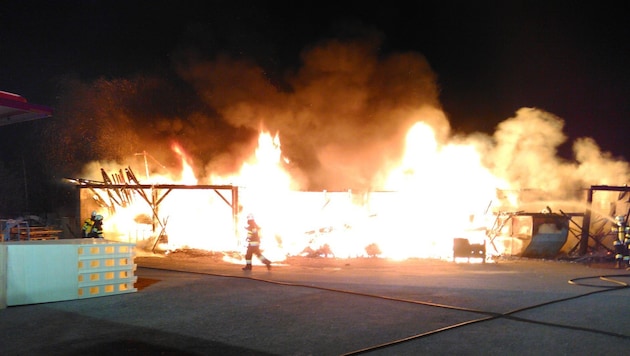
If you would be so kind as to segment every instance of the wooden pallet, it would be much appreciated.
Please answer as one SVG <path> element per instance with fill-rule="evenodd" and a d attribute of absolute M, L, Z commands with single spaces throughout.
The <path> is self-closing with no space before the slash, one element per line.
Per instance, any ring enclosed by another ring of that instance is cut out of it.
<path fill-rule="evenodd" d="M 32 226 L 27 228 L 19 228 L 19 229 L 15 227 L 11 229 L 11 237 L 21 240 L 29 240 L 29 235 L 31 240 L 55 240 L 59 239 L 59 234 L 64 231 L 56 229 L 46 226 Z"/>

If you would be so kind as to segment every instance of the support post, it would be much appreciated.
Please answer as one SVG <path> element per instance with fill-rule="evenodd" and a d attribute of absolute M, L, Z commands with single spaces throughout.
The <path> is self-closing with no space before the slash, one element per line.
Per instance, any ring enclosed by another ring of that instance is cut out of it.
<path fill-rule="evenodd" d="M 232 200 L 231 198 L 232 206 L 232 214 L 234 230 L 234 236 L 238 238 L 238 222 L 239 206 L 238 187 L 236 186 L 232 186 L 231 190 L 232 194 Z"/>
<path fill-rule="evenodd" d="M 587 196 L 587 204 L 585 214 L 584 213 L 580 242 L 579 255 L 582 256 L 586 255 L 588 248 L 588 242 L 590 231 L 590 226 L 591 216 L 593 197 L 593 189 L 592 187 L 588 189 Z"/>

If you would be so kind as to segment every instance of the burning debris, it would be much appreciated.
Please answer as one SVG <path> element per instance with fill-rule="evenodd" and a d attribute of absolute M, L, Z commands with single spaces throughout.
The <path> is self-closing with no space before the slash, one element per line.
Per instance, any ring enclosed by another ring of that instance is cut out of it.
<path fill-rule="evenodd" d="M 231 185 L 195 185 L 171 183 L 141 183 L 130 166 L 123 170 L 118 170 L 111 178 L 101 169 L 102 181 L 83 179 L 69 179 L 82 188 L 82 210 L 103 209 L 108 215 L 110 238 L 125 241 L 132 240 L 155 252 L 157 245 L 163 252 L 186 248 L 194 248 L 231 254 L 244 248 L 241 215 L 255 207 L 260 207 L 264 251 L 273 261 L 282 261 L 289 256 L 328 257 L 373 257 L 404 258 L 413 257 L 447 259 L 473 258 L 485 261 L 495 256 L 510 255 L 547 258 L 555 256 L 566 245 L 571 217 L 566 214 L 554 214 L 548 206 L 538 213 L 492 211 L 492 200 L 480 215 L 468 215 L 457 225 L 458 220 L 447 214 L 432 214 L 426 209 L 424 217 L 419 206 L 408 203 L 418 196 L 412 191 L 348 192 L 252 191 L 247 187 Z M 515 192 L 503 191 L 497 195 L 509 201 Z M 521 204 L 527 206 L 527 193 L 519 192 Z M 184 167 L 190 160 L 180 150 Z M 232 191 L 229 197 L 221 192 L 226 189 Z M 264 204 L 256 205 L 264 197 Z M 434 224 L 441 219 L 443 225 Z M 198 229 L 200 221 L 204 229 Z"/>

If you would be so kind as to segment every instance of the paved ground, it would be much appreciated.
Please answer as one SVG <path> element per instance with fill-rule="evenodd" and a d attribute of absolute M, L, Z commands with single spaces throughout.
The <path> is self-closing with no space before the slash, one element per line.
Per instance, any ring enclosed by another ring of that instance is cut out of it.
<path fill-rule="evenodd" d="M 103 354 L 152 355 L 341 355 L 349 354 L 425 355 L 583 355 L 623 353 L 630 349 L 630 290 L 624 284 L 630 282 L 630 272 L 605 263 L 590 265 L 572 262 L 514 259 L 485 264 L 474 264 L 421 260 L 399 262 L 376 259 L 358 259 L 346 260 L 311 258 L 292 259 L 267 271 L 263 266 L 257 266 L 249 273 L 241 271 L 241 266 L 224 262 L 216 254 L 181 252 L 158 257 L 136 257 L 137 292 L 119 295 L 23 306 L 11 306 L 0 311 L 0 345 L 2 355 L 98 355 Z"/>

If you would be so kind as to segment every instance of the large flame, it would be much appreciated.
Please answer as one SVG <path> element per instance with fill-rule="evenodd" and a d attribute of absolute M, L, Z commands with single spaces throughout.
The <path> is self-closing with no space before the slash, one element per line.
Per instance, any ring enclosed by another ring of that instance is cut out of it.
<path fill-rule="evenodd" d="M 183 186 L 176 189 L 109 189 L 95 195 L 106 220 L 105 234 L 108 239 L 136 242 L 140 245 L 168 250 L 191 248 L 225 252 L 243 252 L 245 248 L 244 216 L 253 213 L 262 229 L 263 239 L 262 246 L 266 257 L 278 262 L 295 255 L 348 257 L 377 256 L 395 259 L 416 258 L 452 259 L 454 238 L 463 237 L 474 243 L 489 241 L 488 230 L 497 223 L 501 206 L 519 207 L 527 204 L 509 182 L 496 176 L 494 171 L 504 171 L 503 165 L 495 165 L 493 172 L 488 167 L 488 157 L 481 154 L 482 144 L 453 140 L 443 142 L 437 138 L 435 129 L 424 121 L 419 121 L 410 127 L 405 137 L 403 152 L 397 162 L 391 163 L 381 186 L 367 191 L 299 191 L 299 181 L 290 173 L 288 160 L 283 157 L 279 135 L 260 130 L 255 148 L 234 173 L 227 175 L 211 174 L 209 179 L 200 180 L 195 173 L 193 160 L 178 143 L 170 146 L 181 162 L 180 168 L 165 175 L 152 174 L 139 185 L 172 184 Z M 490 243 L 487 257 L 503 254 L 502 247 Z"/>
<path fill-rule="evenodd" d="M 109 210 L 106 227 L 108 238 L 142 243 L 167 244 L 167 249 L 198 248 L 216 251 L 240 251 L 244 249 L 243 216 L 252 213 L 263 228 L 263 245 L 266 256 L 277 261 L 292 255 L 324 255 L 340 257 L 377 256 L 399 259 L 412 257 L 445 258 L 452 256 L 453 237 L 468 237 L 486 223 L 487 207 L 494 197 L 496 186 L 501 183 L 482 166 L 479 154 L 472 145 L 439 144 L 430 125 L 418 121 L 407 133 L 404 154 L 400 161 L 388 174 L 384 186 L 376 191 L 308 192 L 295 190 L 297 184 L 285 168 L 287 163 L 282 154 L 279 136 L 261 130 L 256 149 L 235 174 L 227 176 L 213 175 L 207 184 L 238 186 L 239 215 L 235 223 L 226 193 L 213 190 L 173 190 L 151 198 L 152 191 L 137 191 L 125 206 Z M 160 176 L 149 176 L 150 183 L 200 185 L 195 176 L 191 159 L 180 145 L 175 143 L 171 148 L 181 159 L 181 172 L 172 172 L 176 179 Z M 159 201 L 154 212 L 147 208 L 152 198 Z"/>
<path fill-rule="evenodd" d="M 64 106 L 74 108 L 57 127 L 61 136 L 86 142 L 81 133 L 92 131 L 88 121 L 79 119 L 88 111 L 107 124 L 95 133 L 98 145 L 89 148 L 104 158 L 119 160 L 113 168 L 106 162 L 85 166 L 86 172 L 117 169 L 138 146 L 144 150 L 146 179 L 140 182 L 143 187 L 174 183 L 178 189 L 154 188 L 95 188 L 98 202 L 92 206 L 84 196 L 81 205 L 83 215 L 96 205 L 102 207 L 107 238 L 163 245 L 165 249 L 200 248 L 215 251 L 244 251 L 244 215 L 253 213 L 262 227 L 264 253 L 276 261 L 293 254 L 333 254 L 338 257 L 375 255 L 393 258 L 422 257 L 451 258 L 455 237 L 486 237 L 483 229 L 493 228 L 501 212 L 541 212 L 549 203 L 555 211 L 586 211 L 584 193 L 590 184 L 624 185 L 630 176 L 630 166 L 601 150 L 590 138 L 580 138 L 573 143 L 574 157 L 568 161 L 557 156 L 557 149 L 566 143 L 562 118 L 536 108 L 520 108 L 515 115 L 498 124 L 492 135 L 480 132 L 466 134 L 451 125 L 439 101 L 437 78 L 425 57 L 414 52 L 381 54 L 382 42 L 373 36 L 355 41 L 328 40 L 310 47 L 300 55 L 301 65 L 278 82 L 252 61 L 221 56 L 210 61 L 187 58 L 176 63 L 177 86 L 165 78 L 142 78 L 138 80 L 101 80 L 89 86 L 78 85 Z M 147 150 L 168 161 L 168 168 L 147 167 Z M 186 139 L 165 153 L 162 148 L 164 138 Z M 611 199 L 587 207 L 609 212 Z M 68 157 L 62 148 L 78 150 L 82 145 L 52 146 L 59 148 L 58 157 Z M 279 136 L 293 162 L 285 161 Z M 257 141 L 249 142 L 251 130 L 259 130 Z M 156 104 L 150 110 L 139 102 Z M 268 127 L 278 132 L 274 135 L 262 129 Z M 180 94 L 179 79 L 185 84 Z M 172 155 L 180 160 L 173 165 Z M 154 100 L 163 97 L 176 100 Z"/>

